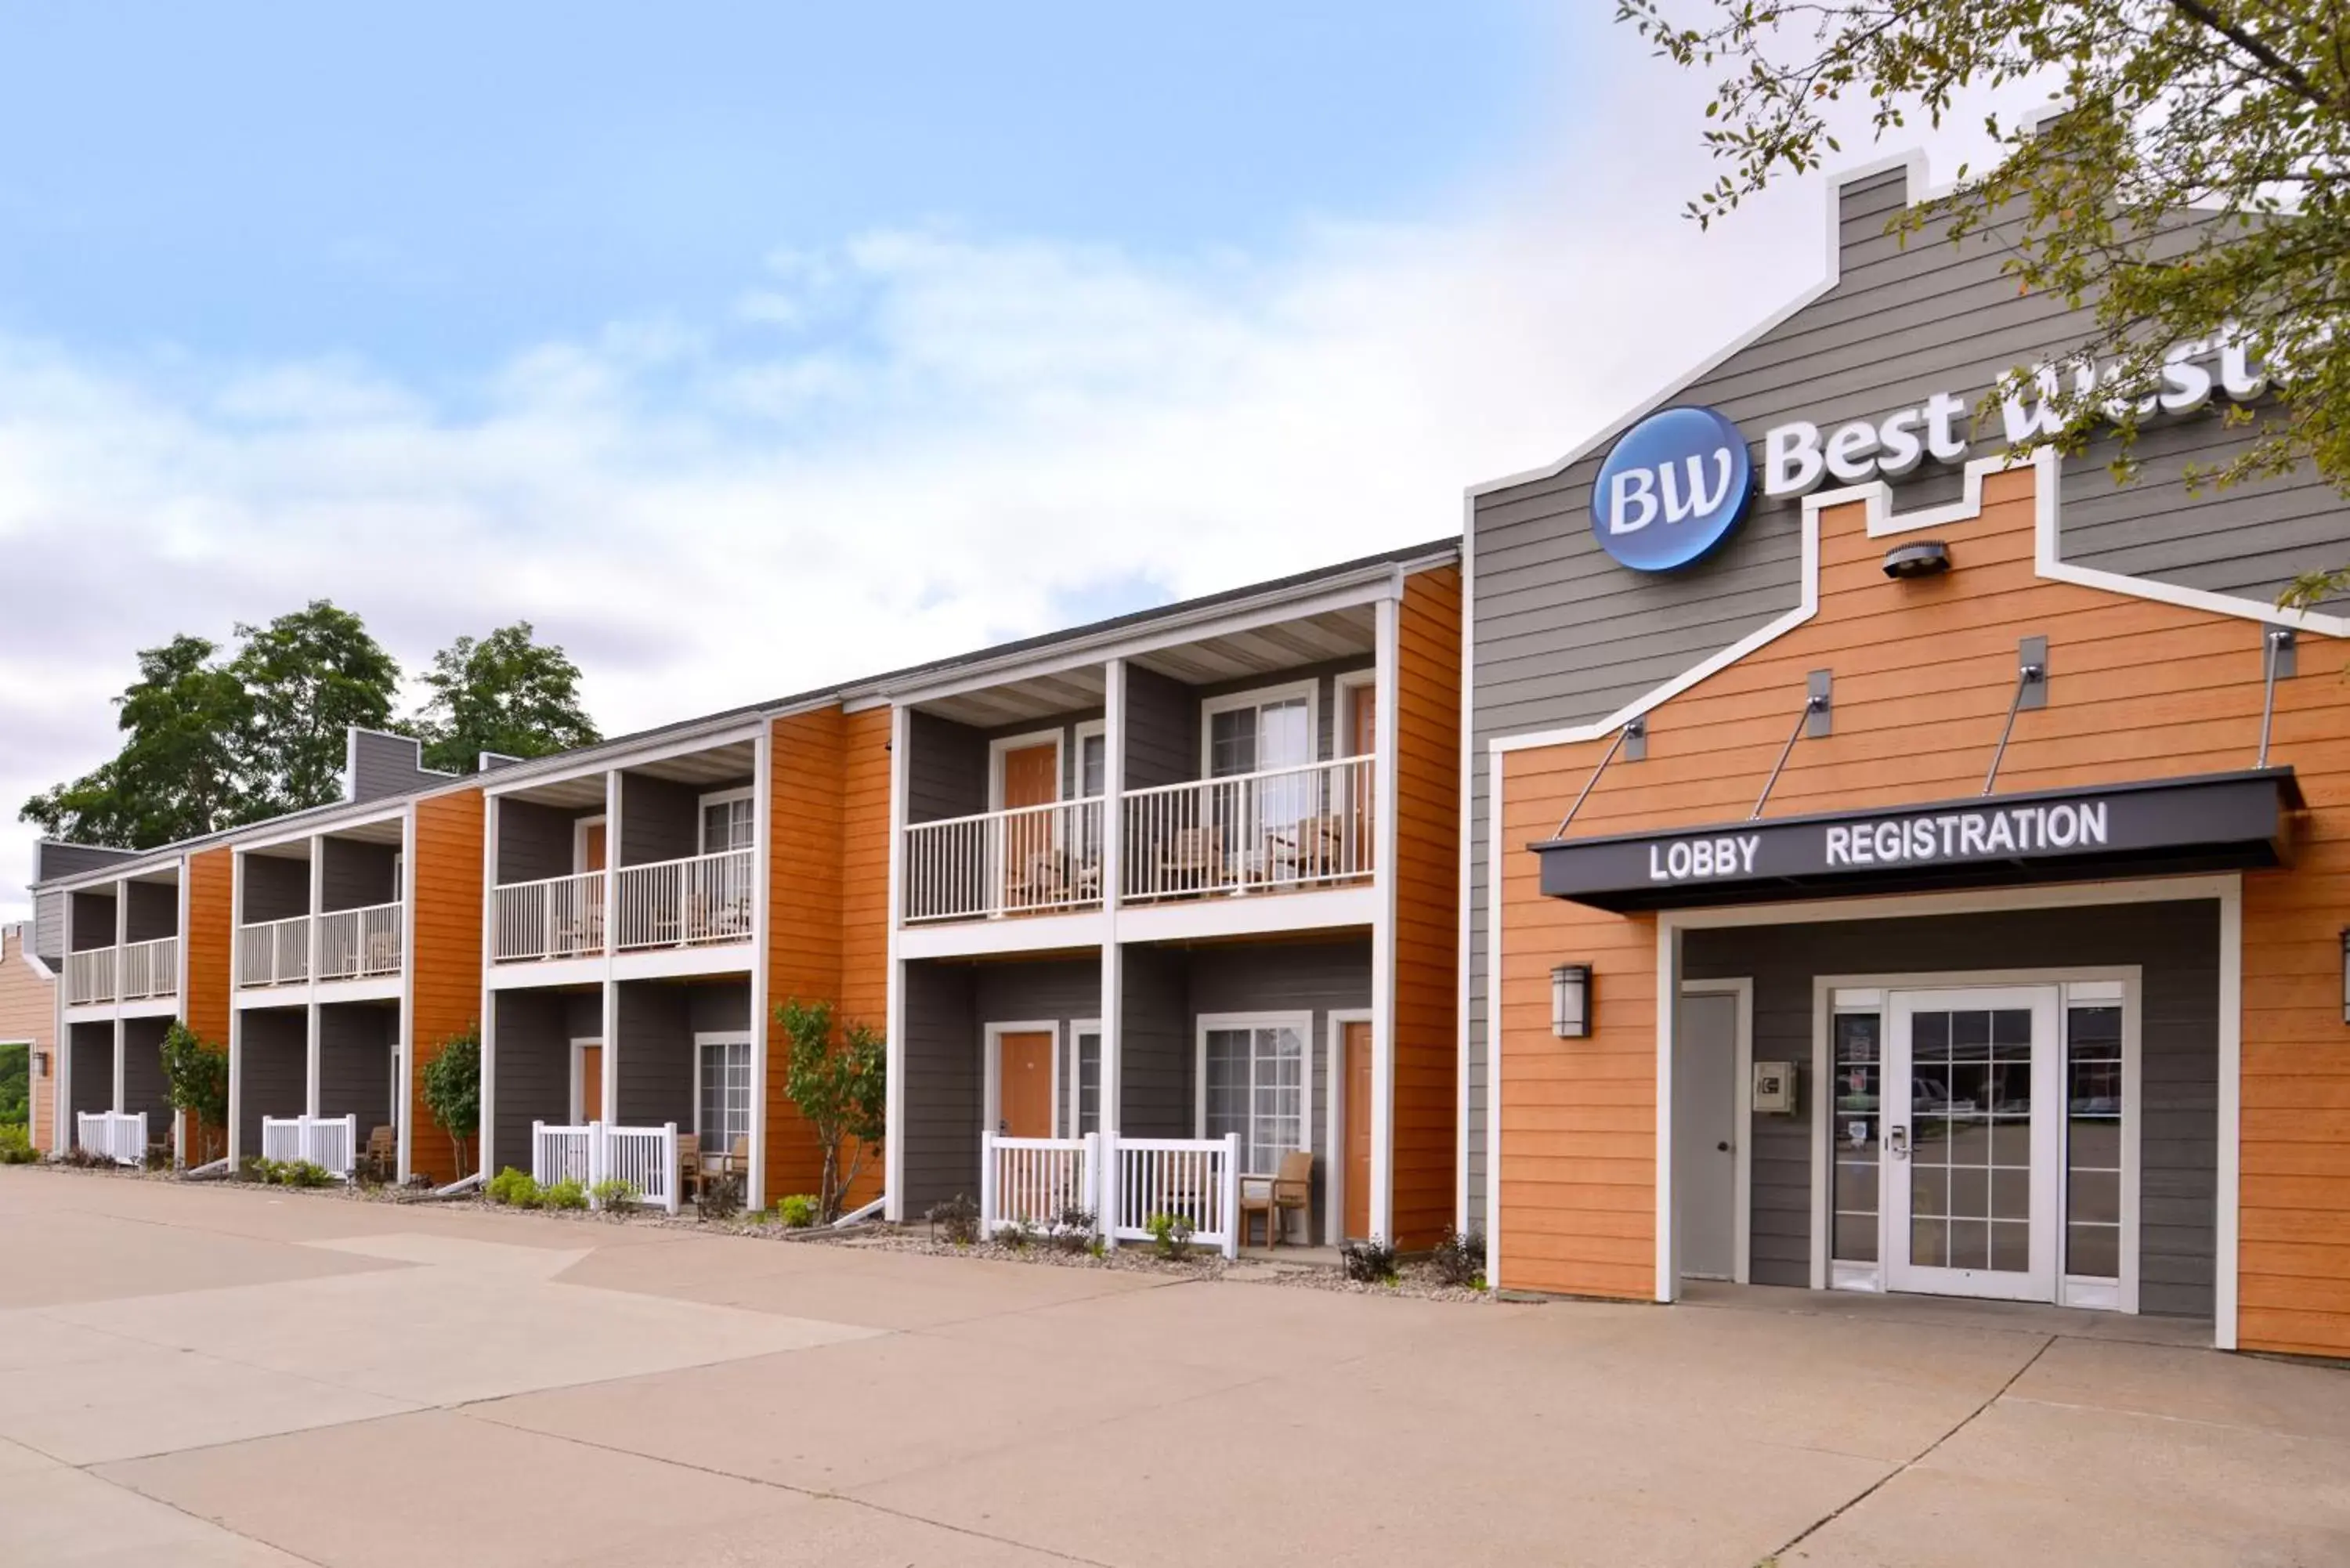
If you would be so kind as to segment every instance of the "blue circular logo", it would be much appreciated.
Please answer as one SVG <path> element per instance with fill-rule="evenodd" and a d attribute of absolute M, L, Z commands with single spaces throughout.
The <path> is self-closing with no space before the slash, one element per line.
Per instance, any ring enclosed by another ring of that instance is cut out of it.
<path fill-rule="evenodd" d="M 1595 536 L 1610 556 L 1633 570 L 1669 572 L 1698 561 L 1723 541 L 1744 515 L 1751 501 L 1753 473 L 1747 444 L 1734 423 L 1711 407 L 1674 407 L 1649 415 L 1619 440 L 1600 468 L 1590 507 Z"/>

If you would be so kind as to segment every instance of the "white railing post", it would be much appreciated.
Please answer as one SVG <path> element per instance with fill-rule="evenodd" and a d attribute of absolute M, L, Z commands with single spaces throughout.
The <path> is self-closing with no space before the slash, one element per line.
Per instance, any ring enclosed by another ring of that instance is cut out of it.
<path fill-rule="evenodd" d="M 1239 1249 L 1240 1229 L 1238 1210 L 1239 1194 L 1239 1141 L 1237 1133 L 1228 1133 L 1223 1139 L 1222 1171 L 1219 1189 L 1221 1214 L 1219 1221 L 1223 1234 L 1223 1254 L 1228 1261 L 1236 1260 Z M 1279 1223 L 1278 1215 L 1270 1223 Z"/>
<path fill-rule="evenodd" d="M 661 1150 L 662 1194 L 663 1205 L 669 1214 L 676 1215 L 680 1208 L 680 1177 L 677 1124 L 671 1122 L 664 1124 Z"/>
<path fill-rule="evenodd" d="M 983 1241 L 993 1235 L 996 1222 L 997 1192 L 995 1133 L 983 1130 L 980 1200 L 980 1234 Z"/>
<path fill-rule="evenodd" d="M 1095 1228 L 1097 1234 L 1106 1227 L 1101 1206 L 1101 1134 L 1097 1131 L 1084 1135 L 1081 1179 L 1082 1194 L 1080 1206 L 1095 1216 Z"/>
<path fill-rule="evenodd" d="M 546 1137 L 544 1121 L 535 1119 L 532 1125 L 531 1149 L 531 1172 L 534 1181 L 545 1183 Z"/>

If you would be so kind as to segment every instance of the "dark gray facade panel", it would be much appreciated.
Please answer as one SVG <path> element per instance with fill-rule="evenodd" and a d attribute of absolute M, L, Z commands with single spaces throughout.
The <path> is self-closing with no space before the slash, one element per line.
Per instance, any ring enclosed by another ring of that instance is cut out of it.
<path fill-rule="evenodd" d="M 632 773 L 621 774 L 619 844 L 617 865 L 644 865 L 691 857 L 699 853 L 699 799 L 702 788 Z"/>
<path fill-rule="evenodd" d="M 54 971 L 61 970 L 63 962 L 65 914 L 67 895 L 61 892 L 44 892 L 35 896 L 32 951 Z"/>
<path fill-rule="evenodd" d="M 319 1115 L 330 1117 L 355 1116 L 360 1151 L 375 1127 L 392 1125 L 393 1048 L 398 1032 L 398 1008 L 390 1003 L 325 1003 L 319 1010 L 320 1089 Z"/>
<path fill-rule="evenodd" d="M 115 1029 L 112 1022 L 103 1023 L 78 1023 L 68 1025 L 68 1049 L 71 1054 L 71 1075 L 68 1107 L 69 1115 L 113 1110 Z"/>
<path fill-rule="evenodd" d="M 984 1082 L 974 1023 L 975 976 L 969 967 L 913 961 L 903 965 L 903 1044 L 905 1126 L 902 1130 L 903 1213 L 918 1220 L 931 1205 L 962 1194 L 977 1199 Z"/>
<path fill-rule="evenodd" d="M 70 916 L 69 950 L 77 952 L 116 946 L 118 935 L 118 900 L 112 892 L 85 892 L 68 894 Z"/>
<path fill-rule="evenodd" d="M 32 881 L 36 884 L 84 874 L 140 858 L 148 852 L 63 843 L 44 839 L 35 842 Z"/>
<path fill-rule="evenodd" d="M 239 924 L 256 924 L 294 918 L 310 912 L 310 862 L 307 859 L 256 853 L 241 857 L 239 875 Z"/>
<path fill-rule="evenodd" d="M 1754 983 L 1754 1058 L 1801 1063 L 1804 1110 L 1796 1116 L 1757 1116 L 1752 1127 L 1752 1278 L 1757 1284 L 1809 1284 L 1814 976 L 2142 966 L 2140 1308 L 2149 1314 L 2208 1317 L 2213 1309 L 2218 1083 L 2218 915 L 2215 904 L 2200 901 L 1699 930 L 1684 936 L 1683 971 L 1689 979 L 1751 978 Z"/>
<path fill-rule="evenodd" d="M 913 824 L 977 815 L 988 809 L 988 749 L 984 732 L 919 711 L 910 713 L 907 776 L 907 820 Z"/>
<path fill-rule="evenodd" d="M 393 870 L 400 850 L 389 844 L 327 836 L 319 842 L 321 909 L 330 911 L 368 908 L 391 902 L 401 897 Z"/>
<path fill-rule="evenodd" d="M 1198 708 L 1191 688 L 1177 680 L 1144 667 L 1127 665 L 1125 784 L 1131 791 L 1192 780 L 1199 767 Z"/>
<path fill-rule="evenodd" d="M 617 1096 L 608 1118 L 628 1126 L 658 1126 L 674 1121 L 683 1131 L 694 1128 L 693 1079 L 694 1063 L 687 988 L 673 983 L 632 981 L 618 985 Z"/>
<path fill-rule="evenodd" d="M 497 880 L 501 885 L 540 880 L 571 875 L 577 869 L 577 826 L 581 817 L 604 815 L 602 805 L 574 809 L 558 808 L 502 796 L 494 807 L 497 815 Z"/>
<path fill-rule="evenodd" d="M 1076 1023 L 1101 1020 L 1101 965 L 1097 957 L 1076 959 L 986 963 L 973 967 L 973 1008 L 971 1049 L 984 1072 L 985 1025 L 1015 1023 L 1049 1023 L 1053 1027 L 1060 1090 L 1055 1107 L 1055 1134 L 1065 1136 L 1070 1054 Z"/>
<path fill-rule="evenodd" d="M 176 885 L 135 880 L 125 885 L 125 909 L 123 912 L 126 942 L 138 942 L 157 940 L 177 934 L 179 920 L 179 893 Z"/>
<path fill-rule="evenodd" d="M 496 991 L 491 1000 L 495 1012 L 494 1145 L 491 1157 L 498 1169 L 508 1168 L 529 1171 L 532 1160 L 531 1131 L 534 1121 L 567 1125 L 571 1115 L 571 1041 L 576 1037 L 569 1014 L 577 1000 L 600 1007 L 598 997 L 530 989 Z"/>
<path fill-rule="evenodd" d="M 239 1019 L 238 1113 L 241 1153 L 249 1158 L 262 1155 L 262 1121 L 264 1117 L 292 1117 L 307 1110 L 307 1013 L 303 1008 L 258 1008 L 245 1011 Z"/>
<path fill-rule="evenodd" d="M 751 1028 L 750 988 L 747 980 L 691 985 L 686 988 L 689 1028 L 693 1033 L 750 1032 Z"/>
<path fill-rule="evenodd" d="M 124 1112 L 134 1114 L 143 1112 L 148 1116 L 147 1134 L 151 1142 L 162 1142 L 170 1139 L 173 1114 L 169 1096 L 169 1084 L 162 1068 L 161 1044 L 172 1020 L 161 1017 L 141 1017 L 123 1020 Z"/>
<path fill-rule="evenodd" d="M 421 766 L 420 744 L 412 739 L 361 730 L 352 733 L 350 798 L 355 803 L 399 796 L 447 782 L 452 775 L 426 770 Z"/>
<path fill-rule="evenodd" d="M 1194 1048 L 1190 1020 L 1189 955 L 1180 949 L 1129 946 L 1122 955 L 1119 1129 L 1131 1137 L 1185 1137 L 1195 1136 Z"/>

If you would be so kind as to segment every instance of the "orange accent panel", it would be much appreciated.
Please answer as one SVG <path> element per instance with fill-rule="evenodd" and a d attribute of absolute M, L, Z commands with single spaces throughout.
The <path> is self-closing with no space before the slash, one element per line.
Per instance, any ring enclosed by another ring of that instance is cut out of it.
<path fill-rule="evenodd" d="M 1373 1075 L 1371 1030 L 1368 1023 L 1350 1022 L 1343 1025 L 1345 1155 L 1347 1159 L 1343 1223 L 1346 1240 L 1366 1239 L 1370 1233 L 1373 1137 L 1371 1127 Z"/>
<path fill-rule="evenodd" d="M 415 908 L 411 916 L 411 1006 L 408 1031 L 412 1052 L 410 1168 L 445 1182 L 469 1172 L 479 1151 L 478 1139 L 461 1155 L 427 1110 L 421 1094 L 421 1072 L 448 1039 L 479 1026 L 483 987 L 484 798 L 478 788 L 420 799 L 414 808 Z"/>
<path fill-rule="evenodd" d="M 208 1045 L 224 1053 L 228 1049 L 234 976 L 234 850 L 226 846 L 191 854 L 183 862 L 182 874 L 187 877 L 186 929 L 184 934 L 185 991 L 182 1012 L 188 1027 Z M 225 1135 L 219 1133 L 212 1147 L 198 1149 L 194 1117 L 183 1116 L 185 1145 L 207 1159 L 225 1154 Z"/>
<path fill-rule="evenodd" d="M 1397 832 L 1391 1178 L 1394 1240 L 1406 1249 L 1432 1245 L 1454 1219 L 1458 1150 L 1458 1007 L 1461 814 L 1461 584 L 1457 566 L 1415 573 L 1406 582 L 1398 623 L 1396 812 Z"/>
<path fill-rule="evenodd" d="M 2064 788 L 2241 769 L 2257 754 L 2264 663 L 2258 624 L 2040 577 L 2035 572 L 2032 471 L 1989 475 L 1981 516 L 1940 528 L 1957 568 L 1939 579 L 1887 580 L 1858 504 L 1822 514 L 1820 606 L 1813 619 L 1651 711 L 1647 761 L 1607 770 L 1575 823 L 1577 836 L 1646 831 L 1742 818 L 1775 758 L 1812 669 L 1835 671 L 1835 732 L 1796 746 L 1770 803 L 1773 816 L 1932 802 L 1974 794 L 2008 709 L 2021 635 L 2051 638 L 2051 703 L 2019 715 L 2000 778 L 2004 792 Z M 1653 1293 L 1656 956 L 1653 918 L 1618 917 L 1541 897 L 1530 842 L 1548 837 L 1606 750 L 1606 739 L 1507 753 L 1501 834 L 1501 1284 L 1513 1288 L 1646 1298 Z M 2350 900 L 2350 696 L 2338 642 L 2304 635 L 2298 676 L 2278 683 L 2272 762 L 2293 765 L 2308 805 L 2293 868 L 2244 876 L 2239 1342 L 2248 1348 L 2350 1355 L 2350 1147 L 2335 1124 L 2350 1094 L 2350 1029 L 2342 1022 L 2339 935 Z M 1569 959 L 1593 963 L 1596 1031 L 1589 1041 L 1556 1041 L 1548 1033 L 1548 969 Z"/>

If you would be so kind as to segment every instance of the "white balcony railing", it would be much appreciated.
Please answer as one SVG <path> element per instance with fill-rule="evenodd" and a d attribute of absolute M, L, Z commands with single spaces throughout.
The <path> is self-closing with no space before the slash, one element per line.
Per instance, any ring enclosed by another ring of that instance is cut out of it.
<path fill-rule="evenodd" d="M 983 1235 L 1014 1225 L 1035 1229 L 1053 1229 L 1073 1210 L 1097 1217 L 1101 1134 L 1088 1134 L 1079 1138 L 1021 1138 L 983 1133 L 980 1198 Z"/>
<path fill-rule="evenodd" d="M 146 1113 L 108 1112 L 77 1112 L 76 1147 L 123 1165 L 137 1166 L 143 1164 L 148 1146 Z"/>
<path fill-rule="evenodd" d="M 348 1180 L 352 1174 L 357 1152 L 356 1115 L 335 1117 L 315 1117 L 306 1114 L 288 1118 L 262 1117 L 262 1158 L 279 1163 L 307 1162 L 319 1167 L 334 1176 Z"/>
<path fill-rule="evenodd" d="M 983 1235 L 1015 1225 L 1037 1229 L 1055 1228 L 1072 1210 L 1091 1213 L 1097 1231 L 1109 1242 L 1152 1240 L 1151 1217 L 1176 1215 L 1190 1224 L 1191 1243 L 1236 1257 L 1239 1244 L 1240 1154 L 1236 1134 L 1217 1139 L 1154 1139 L 1096 1133 L 1077 1138 L 1013 1138 L 983 1133 L 980 1214 Z"/>
<path fill-rule="evenodd" d="M 1103 800 L 1096 797 L 1013 809 L 907 826 L 903 874 L 908 923 L 1078 909 L 1099 904 L 1102 895 Z"/>
<path fill-rule="evenodd" d="M 679 1211 L 682 1177 L 677 1126 L 629 1127 L 598 1122 L 564 1127 L 534 1121 L 531 1140 L 533 1179 L 543 1186 L 571 1179 L 590 1189 L 591 1201 L 600 1207 L 604 1199 L 591 1191 L 598 1183 L 616 1179 L 628 1183 L 639 1205 Z"/>
<path fill-rule="evenodd" d="M 498 886 L 494 890 L 493 962 L 536 961 L 603 954 L 607 874 L 593 871 L 566 877 Z"/>
<path fill-rule="evenodd" d="M 319 977 L 323 981 L 396 975 L 401 970 L 404 903 L 395 901 L 377 906 L 329 912 L 319 917 Z"/>
<path fill-rule="evenodd" d="M 265 987 L 305 982 L 308 977 L 309 916 L 298 916 L 278 920 L 242 926 L 238 931 L 238 984 L 242 987 Z"/>
<path fill-rule="evenodd" d="M 120 998 L 126 1002 L 168 997 L 177 994 L 179 940 L 175 936 L 127 944 L 120 950 Z"/>
<path fill-rule="evenodd" d="M 1128 901 L 1327 886 L 1367 877 L 1373 871 L 1374 758 L 1364 756 L 1128 792 L 1121 801 L 1124 822 L 1122 898 Z"/>
<path fill-rule="evenodd" d="M 67 990 L 68 1005 L 79 1006 L 117 1001 L 118 949 L 108 947 L 70 952 L 67 961 Z"/>
<path fill-rule="evenodd" d="M 616 950 L 624 951 L 748 940 L 752 935 L 756 857 L 747 848 L 660 863 L 622 867 L 616 875 L 615 904 Z"/>

